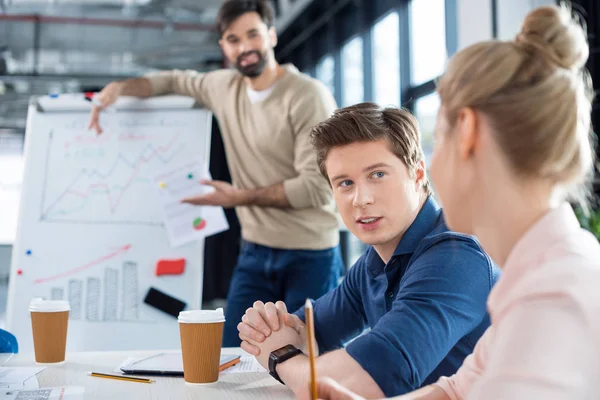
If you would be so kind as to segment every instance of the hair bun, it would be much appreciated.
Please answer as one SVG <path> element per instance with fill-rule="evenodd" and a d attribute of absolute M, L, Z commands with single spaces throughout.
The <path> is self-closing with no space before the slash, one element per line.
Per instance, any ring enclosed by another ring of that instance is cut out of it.
<path fill-rule="evenodd" d="M 560 67 L 573 70 L 582 68 L 588 59 L 589 48 L 584 30 L 578 21 L 573 18 L 570 11 L 565 7 L 548 6 L 538 8 L 527 15 L 524 21 L 521 31 L 515 39 L 516 44 L 524 49 L 536 51 Z"/>

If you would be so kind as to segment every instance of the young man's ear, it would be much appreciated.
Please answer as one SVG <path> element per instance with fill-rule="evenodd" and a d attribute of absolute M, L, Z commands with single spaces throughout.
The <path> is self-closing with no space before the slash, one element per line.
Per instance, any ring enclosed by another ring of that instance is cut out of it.
<path fill-rule="evenodd" d="M 268 32 L 272 47 L 274 48 L 277 46 L 278 40 L 277 34 L 276 30 L 274 26 L 271 26 L 268 30 Z"/>
<path fill-rule="evenodd" d="M 416 164 L 415 169 L 415 181 L 416 189 L 417 191 L 421 190 L 423 186 L 426 179 L 426 170 L 425 161 L 421 160 Z"/>

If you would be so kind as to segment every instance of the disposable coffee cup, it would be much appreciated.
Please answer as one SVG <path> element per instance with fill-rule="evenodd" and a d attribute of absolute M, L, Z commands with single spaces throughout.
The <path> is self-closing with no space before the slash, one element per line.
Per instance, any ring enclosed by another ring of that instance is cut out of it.
<path fill-rule="evenodd" d="M 178 319 L 179 324 L 184 371 L 184 379 L 187 385 L 203 385 L 215 383 L 218 380 L 223 328 L 225 320 L 222 307 L 215 310 L 197 310 L 180 312 Z"/>
<path fill-rule="evenodd" d="M 36 298 L 31 301 L 29 308 L 31 318 L 35 357 L 36 362 L 42 364 L 53 364 L 65 362 L 66 343 L 70 306 L 68 301 L 46 300 Z"/>

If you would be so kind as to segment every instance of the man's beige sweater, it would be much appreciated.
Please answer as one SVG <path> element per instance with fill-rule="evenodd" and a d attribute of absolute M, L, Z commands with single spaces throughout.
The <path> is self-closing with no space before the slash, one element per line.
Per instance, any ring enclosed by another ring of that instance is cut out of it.
<path fill-rule="evenodd" d="M 323 84 L 301 73 L 293 65 L 284 65 L 285 73 L 276 83 L 270 95 L 262 101 L 252 104 L 248 98 L 247 85 L 242 75 L 234 70 L 219 70 L 206 73 L 174 70 L 146 76 L 150 80 L 153 96 L 171 93 L 194 97 L 198 102 L 213 112 L 219 121 L 232 180 L 236 187 L 247 189 L 264 187 L 283 182 L 285 193 L 292 208 L 280 209 L 272 207 L 244 206 L 235 208 L 242 228 L 242 236 L 245 240 L 270 247 L 286 249 L 324 249 L 338 245 L 339 236 L 332 192 L 325 178 L 320 174 L 309 138 L 310 128 L 330 116 L 336 107 L 335 100 Z"/>

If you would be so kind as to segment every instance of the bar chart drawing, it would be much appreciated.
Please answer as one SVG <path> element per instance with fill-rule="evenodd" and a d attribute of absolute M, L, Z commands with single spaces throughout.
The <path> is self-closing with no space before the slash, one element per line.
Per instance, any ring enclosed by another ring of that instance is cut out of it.
<path fill-rule="evenodd" d="M 70 314 L 70 319 L 75 320 L 80 320 L 82 315 L 82 302 L 83 282 L 78 279 L 70 279 L 68 285 L 69 300 L 71 309 Z"/>
<path fill-rule="evenodd" d="M 56 287 L 51 289 L 51 300 L 64 300 L 64 289 L 62 288 L 56 288 Z"/>
<path fill-rule="evenodd" d="M 104 308 L 103 313 L 105 321 L 117 321 L 118 293 L 118 270 L 111 268 L 106 267 L 105 271 L 104 300 Z"/>
<path fill-rule="evenodd" d="M 96 322 L 100 320 L 99 306 L 100 300 L 100 279 L 95 277 L 88 277 L 87 280 L 86 308 L 86 319 L 89 321 L 94 321 Z"/>
<path fill-rule="evenodd" d="M 66 292 L 71 309 L 70 314 L 70 320 L 84 320 L 88 322 L 140 322 L 140 307 L 138 275 L 138 264 L 132 261 L 124 261 L 120 270 L 114 266 L 106 266 L 99 275 L 89 275 L 82 279 L 70 278 L 66 284 L 66 287 L 54 286 L 50 288 L 50 298 L 56 300 L 63 300 Z"/>
<path fill-rule="evenodd" d="M 122 300 L 122 319 L 125 321 L 139 320 L 138 280 L 137 264 L 127 260 L 123 265 L 122 272 L 123 281 Z"/>

